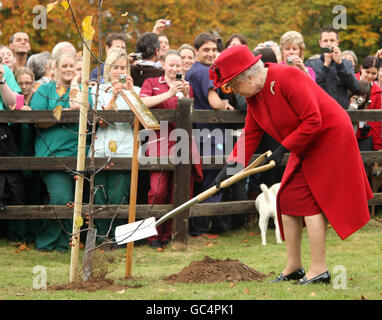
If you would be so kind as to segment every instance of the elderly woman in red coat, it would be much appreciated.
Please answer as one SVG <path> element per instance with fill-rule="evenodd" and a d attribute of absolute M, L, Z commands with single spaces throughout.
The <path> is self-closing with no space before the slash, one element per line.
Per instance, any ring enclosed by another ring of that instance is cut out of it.
<path fill-rule="evenodd" d="M 286 244 L 287 256 L 286 266 L 282 272 L 273 282 L 296 280 L 295 284 L 330 283 L 330 276 L 325 259 L 326 225 L 326 218 L 341 239 L 345 239 L 366 224 L 369 220 L 368 201 L 372 195 L 349 116 L 340 105 L 300 70 L 286 65 L 272 64 L 263 64 L 258 56 L 253 56 L 246 46 L 237 46 L 223 51 L 210 70 L 210 76 L 218 88 L 226 82 L 238 93 L 247 98 L 248 110 L 244 129 L 224 168 L 216 178 L 217 185 L 238 170 L 247 165 L 262 136 L 265 131 L 281 144 L 266 161 L 274 160 L 279 166 L 286 151 L 291 153 L 281 183 L 277 199 L 278 218 L 282 237 Z M 311 254 L 311 265 L 306 275 L 301 262 L 301 238 L 304 225 L 307 229 Z"/>

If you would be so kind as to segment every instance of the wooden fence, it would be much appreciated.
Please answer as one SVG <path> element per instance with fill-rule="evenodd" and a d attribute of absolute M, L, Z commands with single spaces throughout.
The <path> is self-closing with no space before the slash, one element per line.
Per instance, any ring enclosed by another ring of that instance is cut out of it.
<path fill-rule="evenodd" d="M 238 111 L 193 110 L 193 99 L 181 99 L 177 110 L 151 110 L 159 121 L 176 122 L 177 127 L 186 130 L 190 138 L 193 123 L 237 123 L 244 124 L 246 113 Z M 153 164 L 150 160 L 149 164 L 140 165 L 139 170 L 174 170 L 174 205 L 137 205 L 136 216 L 137 220 L 153 216 L 158 218 L 175 207 L 189 200 L 191 181 L 191 160 L 187 164 L 173 165 L 170 160 L 165 164 Z M 174 219 L 174 241 L 186 242 L 188 234 L 188 218 L 199 216 L 240 214 L 256 211 L 254 201 L 236 201 L 230 202 L 197 204 L 183 213 L 178 215 Z M 76 157 L 49 158 L 27 157 L 0 157 L 0 170 L 39 170 L 37 171 L 76 169 Z M 0 219 L 57 219 L 72 218 L 73 209 L 63 206 L 7 206 L 5 211 L 0 214 Z M 57 122 L 52 111 L 0 111 L 0 123 L 11 123 Z M 93 209 L 100 209 L 96 216 L 98 218 L 111 218 L 117 214 L 119 218 L 128 218 L 129 205 L 117 205 L 99 206 L 95 205 Z M 119 122 L 133 121 L 135 115 L 130 111 L 98 111 L 97 116 L 110 123 Z M 382 111 L 376 110 L 347 111 L 352 121 L 382 121 Z M 221 169 L 225 160 L 224 155 L 214 157 L 202 157 L 203 169 Z M 361 152 L 364 164 L 382 163 L 382 152 L 376 151 Z M 131 170 L 131 158 L 112 158 L 114 166 L 107 170 Z M 60 123 L 74 123 L 79 121 L 79 111 L 64 111 L 61 117 Z M 382 193 L 375 193 L 373 199 L 368 202 L 370 206 L 382 204 Z M 95 165 L 99 168 L 105 164 L 107 158 L 96 158 Z M 87 120 L 91 123 L 93 116 L 93 112 L 89 112 Z M 283 158 L 283 164 L 287 163 L 288 153 Z M 90 165 L 90 159 L 86 160 L 86 170 Z M 83 205 L 83 212 L 87 211 L 87 206 Z"/>

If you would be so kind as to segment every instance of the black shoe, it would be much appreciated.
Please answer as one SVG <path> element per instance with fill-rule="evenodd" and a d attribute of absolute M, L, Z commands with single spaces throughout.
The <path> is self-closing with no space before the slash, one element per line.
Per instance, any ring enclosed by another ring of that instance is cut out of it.
<path fill-rule="evenodd" d="M 156 240 L 152 241 L 149 245 L 151 246 L 149 247 L 156 248 L 162 248 L 162 246 L 159 240 Z"/>
<path fill-rule="evenodd" d="M 300 285 L 305 285 L 319 283 L 329 284 L 331 279 L 331 275 L 330 275 L 329 271 L 327 271 L 309 280 L 304 276 L 303 278 L 293 284 Z"/>
<path fill-rule="evenodd" d="M 169 244 L 170 240 L 163 240 L 161 243 L 161 245 L 163 248 L 167 246 Z"/>
<path fill-rule="evenodd" d="M 305 272 L 304 268 L 300 268 L 291 273 L 287 275 L 285 275 L 282 273 L 275 279 L 269 282 L 272 283 L 285 281 L 294 280 L 298 280 L 304 277 L 305 276 Z"/>

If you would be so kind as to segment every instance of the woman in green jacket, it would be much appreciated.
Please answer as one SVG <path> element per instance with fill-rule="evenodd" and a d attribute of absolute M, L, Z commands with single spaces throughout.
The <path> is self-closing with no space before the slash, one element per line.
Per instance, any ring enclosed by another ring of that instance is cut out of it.
<path fill-rule="evenodd" d="M 40 86 L 34 95 L 31 101 L 31 106 L 32 110 L 56 110 L 58 113 L 61 110 L 78 110 L 80 105 L 69 91 L 78 85 L 78 76 L 75 72 L 75 56 L 65 53 L 55 59 L 54 64 L 56 76 L 55 81 L 44 84 Z M 35 157 L 68 157 L 77 156 L 78 138 L 78 123 L 65 124 L 56 123 L 37 123 L 37 132 L 35 144 Z M 42 223 L 36 238 L 35 244 L 37 249 L 41 251 L 51 251 L 55 249 L 59 251 L 67 251 L 70 237 L 72 230 L 72 219 L 64 219 L 59 221 L 56 219 L 45 219 Z M 48 191 L 51 205 L 64 205 L 75 200 L 74 199 L 75 180 L 72 174 L 62 171 L 42 171 L 41 174 Z M 91 100 L 89 96 L 90 104 Z"/>

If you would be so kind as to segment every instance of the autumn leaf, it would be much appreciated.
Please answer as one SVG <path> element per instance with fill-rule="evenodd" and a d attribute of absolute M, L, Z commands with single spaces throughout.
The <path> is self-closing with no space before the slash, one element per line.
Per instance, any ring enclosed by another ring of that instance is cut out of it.
<path fill-rule="evenodd" d="M 128 14 L 127 10 L 125 13 L 121 14 L 122 17 L 124 17 L 128 15 Z"/>
<path fill-rule="evenodd" d="M 71 89 L 69 93 L 69 97 L 72 99 L 76 98 L 78 91 L 77 89 Z"/>
<path fill-rule="evenodd" d="M 57 106 L 53 111 L 53 115 L 56 119 L 59 122 L 61 118 L 63 107 L 61 106 Z"/>
<path fill-rule="evenodd" d="M 83 19 L 82 24 L 82 28 L 84 32 L 84 36 L 85 40 L 92 40 L 95 33 L 95 31 L 91 24 L 92 22 L 92 16 L 87 16 Z"/>
<path fill-rule="evenodd" d="M 114 140 L 110 140 L 108 144 L 108 147 L 111 152 L 115 153 L 117 150 L 117 144 Z"/>
<path fill-rule="evenodd" d="M 50 3 L 47 5 L 47 13 L 49 13 L 55 8 L 58 3 L 58 1 L 54 1 L 56 2 Z"/>
<path fill-rule="evenodd" d="M 75 224 L 79 229 L 83 224 L 83 218 L 80 216 L 76 216 L 75 220 Z"/>
<path fill-rule="evenodd" d="M 60 97 L 61 98 L 66 92 L 66 88 L 63 86 L 59 86 L 58 88 L 57 86 L 56 92 Z"/>
<path fill-rule="evenodd" d="M 66 1 L 61 1 L 61 5 L 64 7 L 65 11 L 69 8 L 69 4 L 68 1 L 64 0 Z"/>
<path fill-rule="evenodd" d="M 248 288 L 245 288 L 244 290 L 244 294 L 250 294 L 250 292 Z"/>

